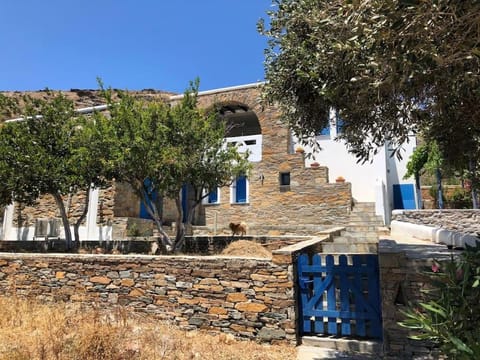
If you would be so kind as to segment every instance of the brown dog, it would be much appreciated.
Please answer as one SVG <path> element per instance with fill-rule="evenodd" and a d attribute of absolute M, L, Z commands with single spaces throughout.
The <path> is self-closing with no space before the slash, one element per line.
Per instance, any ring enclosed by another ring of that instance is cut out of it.
<path fill-rule="evenodd" d="M 241 223 L 230 223 L 229 226 L 232 232 L 232 237 L 235 235 L 239 235 L 242 237 L 246 235 L 247 229 L 247 224 L 243 222 L 239 222 Z"/>

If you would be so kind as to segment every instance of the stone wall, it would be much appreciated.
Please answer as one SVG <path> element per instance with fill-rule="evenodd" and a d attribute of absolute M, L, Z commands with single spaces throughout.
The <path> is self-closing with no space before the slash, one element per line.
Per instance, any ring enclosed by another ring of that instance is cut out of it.
<path fill-rule="evenodd" d="M 382 301 L 382 312 L 384 332 L 384 350 L 386 359 L 439 359 L 438 351 L 430 342 L 408 339 L 414 333 L 400 326 L 398 322 L 404 319 L 402 312 L 407 310 L 409 306 L 423 300 L 425 295 L 422 291 L 428 288 L 429 280 L 428 274 L 433 263 L 433 259 L 438 260 L 449 259 L 451 254 L 444 246 L 432 245 L 410 245 L 406 244 L 400 245 L 391 240 L 380 240 L 379 247 L 380 281 Z"/>
<path fill-rule="evenodd" d="M 33 226 L 36 219 L 60 218 L 60 213 L 52 195 L 43 195 L 37 200 L 33 206 L 26 206 L 22 204 L 15 203 L 13 222 L 14 226 Z M 63 198 L 64 205 L 71 224 L 75 223 L 83 211 L 85 206 L 85 191 L 80 191 L 74 194 L 65 196 Z"/>
<path fill-rule="evenodd" d="M 392 220 L 402 221 L 419 225 L 423 225 L 441 228 L 462 233 L 474 235 L 480 234 L 480 210 L 466 209 L 444 209 L 442 210 L 436 209 L 430 210 L 398 210 L 393 212 L 392 216 Z"/>
<path fill-rule="evenodd" d="M 114 207 L 114 217 L 139 217 L 140 209 L 140 204 L 141 202 L 138 196 L 135 195 L 132 189 L 128 184 L 116 182 L 115 184 Z"/>
<path fill-rule="evenodd" d="M 218 257 L 138 256 L 112 256 L 45 254 L 15 254 L 1 253 L 0 258 L 0 292 L 6 296 L 14 294 L 44 301 L 63 301 L 80 302 L 105 308 L 123 306 L 148 313 L 160 319 L 169 321 L 185 329 L 201 329 L 235 334 L 240 337 L 267 342 L 286 342 L 295 343 L 295 308 L 292 258 L 284 255 L 278 261 L 272 260 Z"/>

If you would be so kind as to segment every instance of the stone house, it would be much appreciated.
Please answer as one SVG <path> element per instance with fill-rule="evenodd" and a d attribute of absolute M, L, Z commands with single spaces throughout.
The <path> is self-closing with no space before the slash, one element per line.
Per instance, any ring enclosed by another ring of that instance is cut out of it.
<path fill-rule="evenodd" d="M 199 106 L 203 108 L 216 108 L 229 126 L 226 141 L 239 147 L 240 151 L 250 150 L 250 160 L 253 166 L 251 173 L 233 180 L 231 186 L 218 189 L 207 196 L 195 215 L 195 223 L 201 231 L 215 234 L 228 232 L 228 223 L 244 221 L 249 225 L 249 234 L 265 235 L 309 232 L 347 223 L 354 201 L 376 202 L 379 214 L 386 214 L 389 207 L 383 206 L 391 195 L 388 187 L 377 188 L 376 177 L 389 172 L 385 155 L 379 171 L 347 163 L 348 172 L 340 169 L 346 158 L 346 146 L 340 151 L 332 136 L 320 135 L 319 140 L 325 152 L 315 156 L 320 165 L 314 164 L 301 152 L 295 152 L 296 142 L 288 128 L 282 123 L 280 110 L 275 106 L 267 106 L 260 101 L 261 83 L 246 85 L 201 92 L 199 96 Z M 97 240 L 110 240 L 128 236 L 133 228 L 140 233 L 148 233 L 151 223 L 143 211 L 140 201 L 124 184 L 115 183 L 106 189 L 91 190 L 87 218 L 80 230 L 80 239 Z M 8 206 L 3 213 L 2 238 L 6 240 L 32 240 L 42 225 L 47 233 L 55 230 L 54 219 L 58 216 L 54 202 L 45 196 L 33 207 L 26 207 L 16 204 Z M 67 93 L 81 106 L 79 113 L 104 109 L 93 91 L 78 90 Z M 83 209 L 81 200 L 86 194 L 77 194 L 65 199 L 69 215 L 73 218 Z M 174 102 L 183 96 L 151 90 L 144 90 L 136 94 L 149 99 L 165 99 Z M 168 201 L 164 201 L 164 222 L 168 224 L 175 220 L 174 208 Z M 341 174 L 346 178 L 346 182 L 336 182 L 335 178 Z M 360 179 L 374 190 L 368 192 Z M 332 114 L 332 128 L 335 127 L 335 118 Z M 364 179 L 364 172 L 370 174 L 370 178 Z M 188 200 L 188 188 L 185 193 Z M 330 160 L 324 159 L 327 154 Z"/>

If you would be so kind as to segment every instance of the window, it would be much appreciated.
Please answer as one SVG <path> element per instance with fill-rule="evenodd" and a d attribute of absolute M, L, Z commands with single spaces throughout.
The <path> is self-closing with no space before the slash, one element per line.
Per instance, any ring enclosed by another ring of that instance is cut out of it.
<path fill-rule="evenodd" d="M 232 203 L 247 203 L 248 201 L 248 181 L 246 176 L 240 176 L 235 179 L 235 180 L 232 185 L 231 192 Z"/>
<path fill-rule="evenodd" d="M 291 191 L 290 190 L 290 174 L 289 172 L 279 173 L 280 191 L 281 192 Z"/>
<path fill-rule="evenodd" d="M 324 115 L 327 125 L 316 133 L 317 136 L 326 137 L 330 137 L 330 130 L 331 124 L 330 111 L 327 111 Z"/>
<path fill-rule="evenodd" d="M 329 125 L 317 133 L 318 136 L 330 136 L 330 127 Z"/>
<path fill-rule="evenodd" d="M 281 186 L 285 186 L 290 185 L 290 174 L 289 172 L 287 173 L 280 173 L 280 184 Z"/>
<path fill-rule="evenodd" d="M 220 197 L 219 194 L 219 190 L 218 188 L 209 193 L 206 199 L 206 203 L 211 204 L 217 204 L 221 201 L 219 201 Z"/>
<path fill-rule="evenodd" d="M 337 113 L 336 120 L 336 131 L 337 135 L 341 134 L 343 131 L 344 122 L 342 118 Z"/>

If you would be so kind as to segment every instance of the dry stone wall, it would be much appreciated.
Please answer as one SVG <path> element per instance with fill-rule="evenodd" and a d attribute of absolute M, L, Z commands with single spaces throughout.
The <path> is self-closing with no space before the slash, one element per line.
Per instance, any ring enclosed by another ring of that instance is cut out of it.
<path fill-rule="evenodd" d="M 414 224 L 423 225 L 441 228 L 462 233 L 469 234 L 476 236 L 480 234 L 480 210 L 468 209 L 444 209 L 442 210 L 436 209 L 430 210 L 414 210 L 410 211 L 406 210 L 400 211 L 395 211 L 392 216 L 392 220 L 402 221 Z"/>
<path fill-rule="evenodd" d="M 379 246 L 380 284 L 381 288 L 384 343 L 385 359 L 439 359 L 438 349 L 430 342 L 410 339 L 408 335 L 414 335 L 411 331 L 397 324 L 405 318 L 402 312 L 419 302 L 426 299 L 423 290 L 428 288 L 430 281 L 428 272 L 435 260 L 449 259 L 451 253 L 444 246 L 432 245 L 398 245 L 394 241 L 381 240 Z"/>
<path fill-rule="evenodd" d="M 72 301 L 108 308 L 123 306 L 148 313 L 161 319 L 170 321 L 184 329 L 201 329 L 235 334 L 236 336 L 268 342 L 295 342 L 295 312 L 292 258 L 285 257 L 284 262 L 255 259 L 217 257 L 137 256 L 122 256 L 15 254 L 1 253 L 0 258 L 0 292 L 5 295 L 14 294 L 44 301 Z"/>

